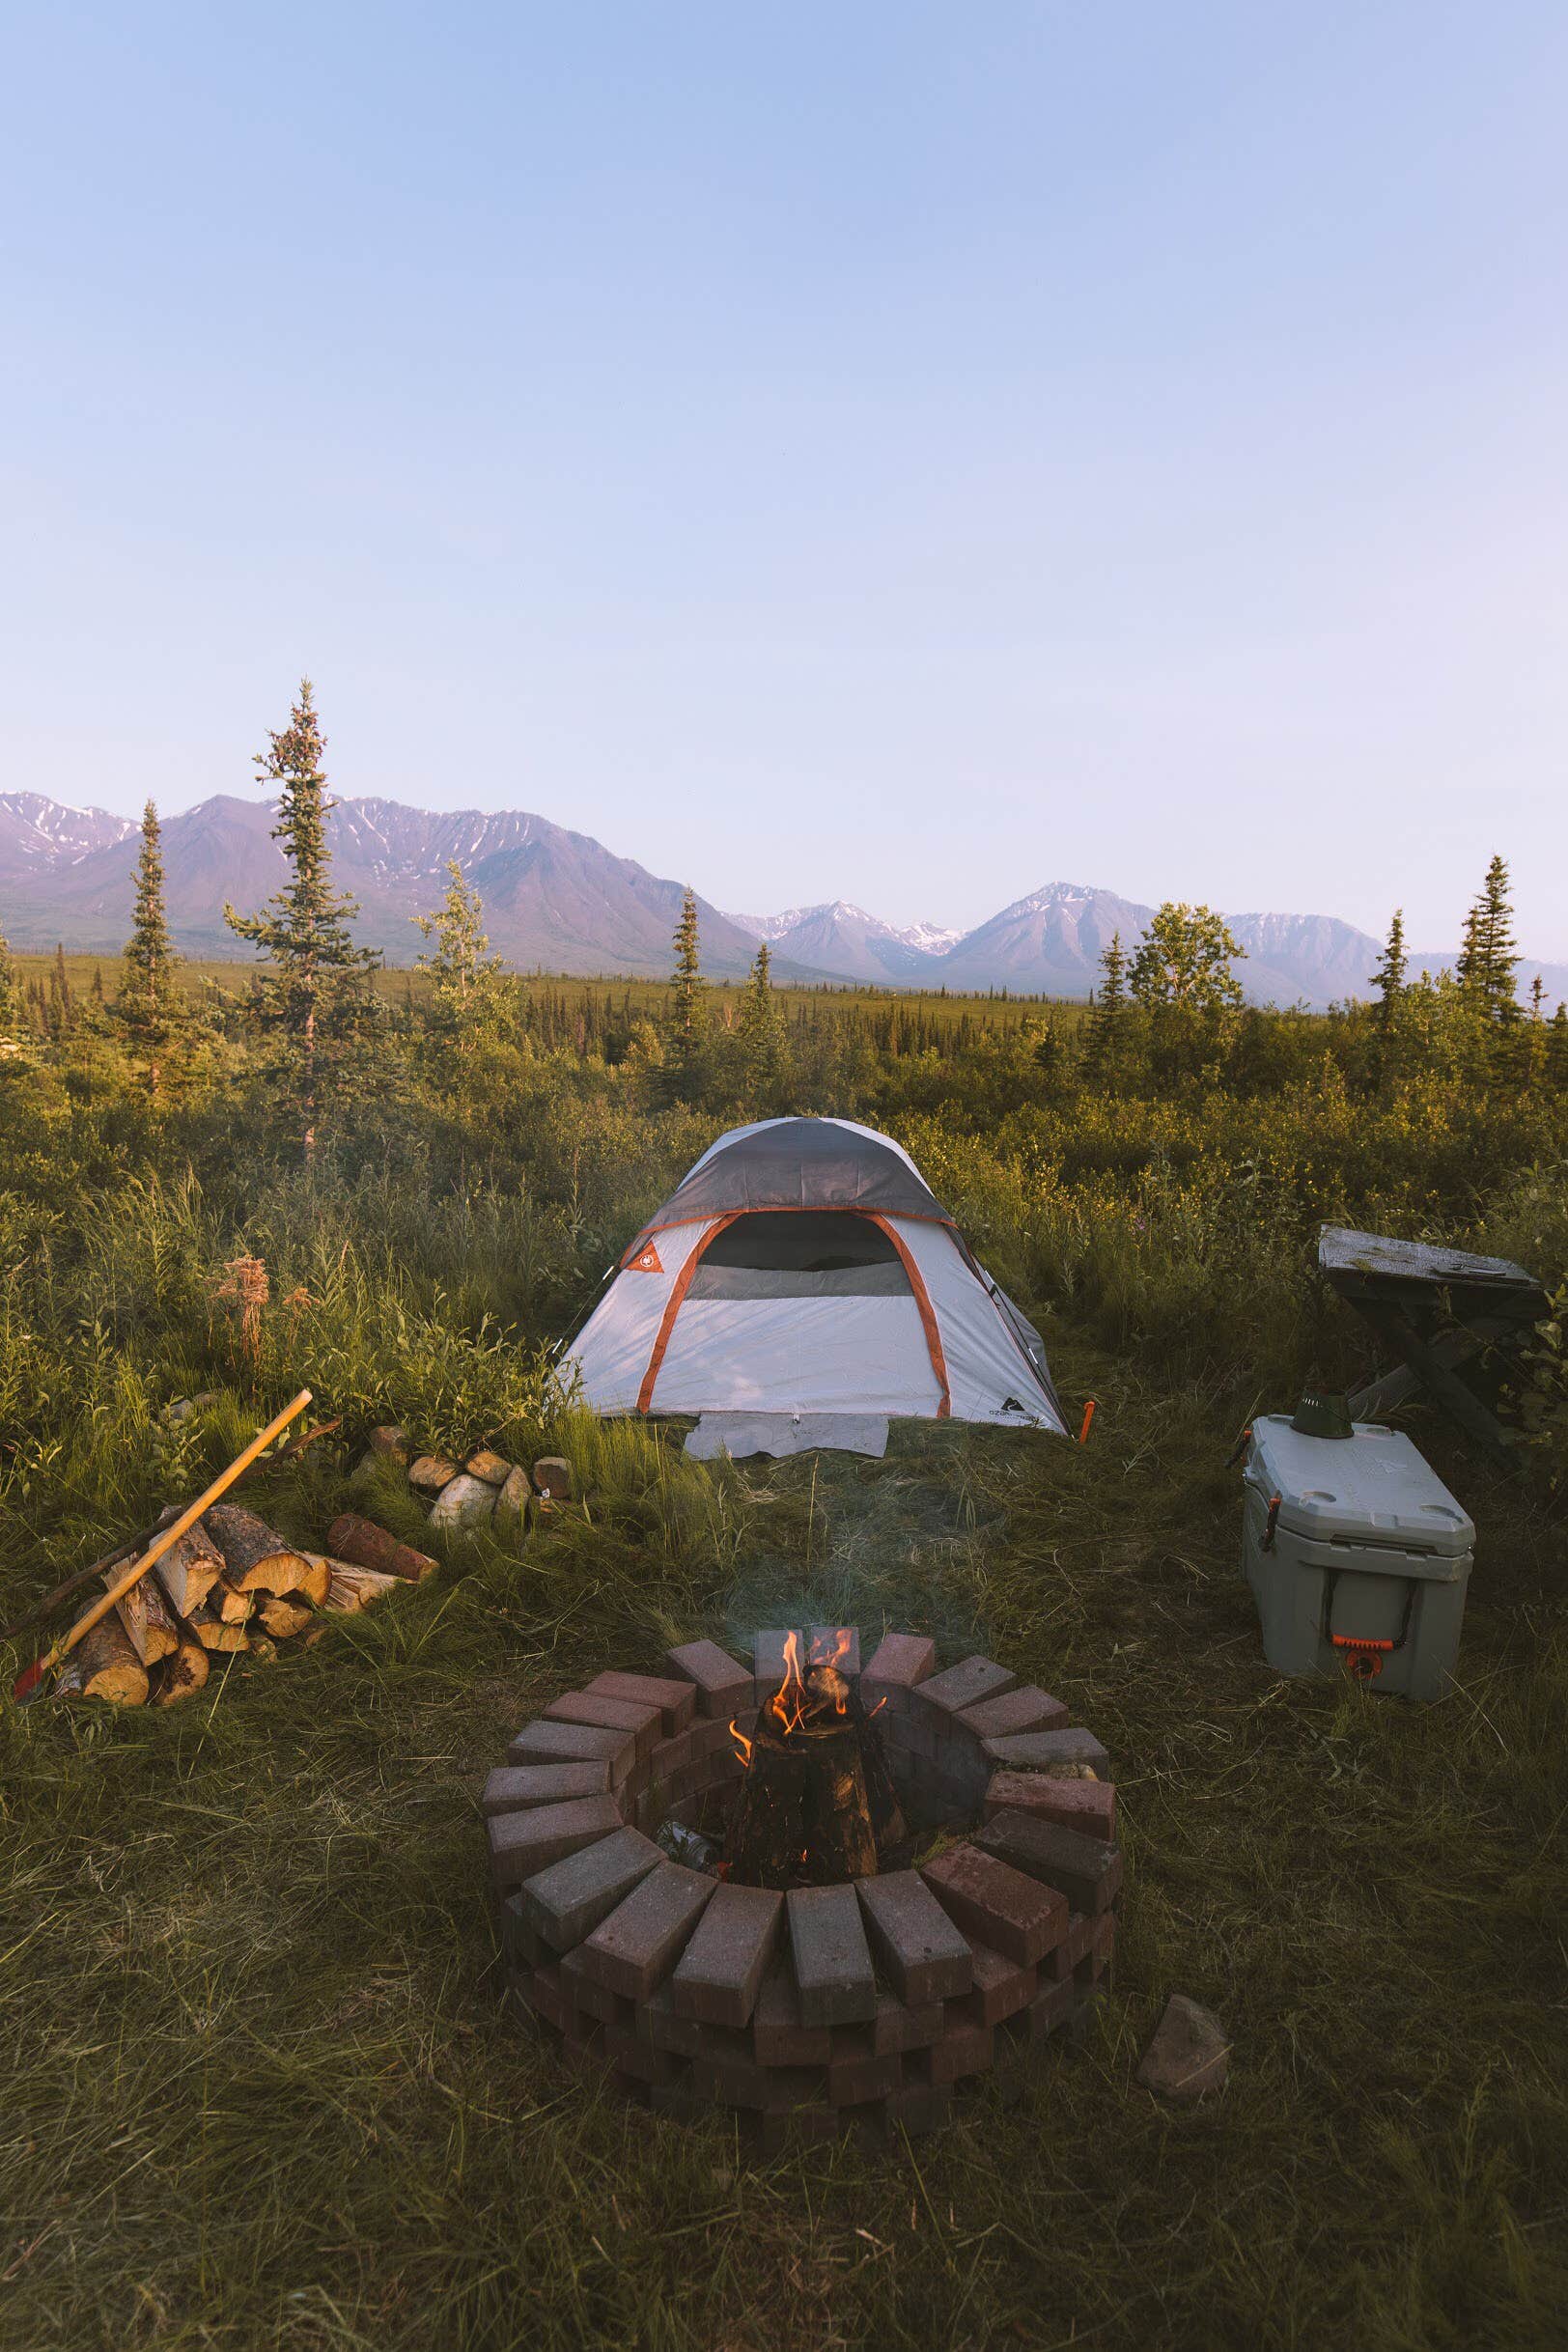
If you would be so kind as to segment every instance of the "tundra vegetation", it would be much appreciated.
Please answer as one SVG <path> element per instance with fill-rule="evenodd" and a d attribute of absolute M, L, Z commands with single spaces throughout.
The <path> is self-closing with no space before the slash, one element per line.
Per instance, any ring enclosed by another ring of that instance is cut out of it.
<path fill-rule="evenodd" d="M 182 967 L 162 927 L 155 816 L 149 812 L 125 969 L 0 956 L 0 1609 L 5 1616 L 202 1481 L 301 1383 L 344 1430 L 253 1498 L 297 1542 L 353 1504 L 441 1554 L 443 1573 L 283 1664 L 230 1659 L 188 1706 L 134 1716 L 50 1702 L 0 1713 L 0 2303 L 8 2344 L 308 2348 L 1063 2344 L 1432 2349 L 1560 2341 L 1568 2145 L 1562 1969 L 1568 1381 L 1559 1324 L 1545 1326 L 1508 1407 L 1524 1438 L 1517 1475 L 1490 1467 L 1419 1408 L 1407 1423 L 1478 1522 L 1479 1548 L 1455 1695 L 1425 1711 L 1269 1672 L 1237 1564 L 1238 1493 L 1224 1455 L 1246 1417 L 1369 1371 L 1364 1338 L 1314 1278 L 1311 1243 L 1322 1218 L 1517 1255 L 1557 1292 L 1568 1268 L 1568 1017 L 1518 1004 L 1502 867 L 1488 876 L 1455 981 L 1409 974 L 1397 917 L 1370 1003 L 1318 1015 L 1240 1005 L 1221 924 L 1204 909 L 1164 908 L 1144 940 L 1114 942 L 1093 1006 L 774 988 L 765 959 L 742 987 L 706 983 L 693 912 L 668 987 L 508 977 L 489 954 L 477 899 L 456 871 L 409 972 L 378 972 L 355 951 L 323 849 L 321 740 L 306 696 L 269 751 L 294 862 L 292 890 L 240 927 L 265 963 Z M 685 1637 L 836 1618 L 930 1626 L 950 1657 L 981 1645 L 1065 1698 L 1113 1752 L 1131 1878 L 1113 1996 L 1082 2048 L 989 2077 L 933 2140 L 747 2159 L 725 2134 L 627 2111 L 501 2007 L 475 1792 L 512 1727 L 561 1687 Z M 1042 1324 L 1063 1395 L 1101 1403 L 1090 1443 L 910 1426 L 881 1464 L 691 1465 L 676 1428 L 596 1424 L 557 1389 L 549 1358 L 629 1235 L 723 1123 L 782 1109 L 841 1112 L 896 1134 L 993 1270 Z M 526 1540 L 434 1538 L 390 1469 L 359 1466 L 367 1431 L 392 1420 L 437 1452 L 567 1453 L 595 1503 Z M 1132 2080 L 1141 2043 L 1173 1988 L 1218 2010 L 1236 2043 L 1227 2091 L 1190 2112 L 1162 2109 Z"/>

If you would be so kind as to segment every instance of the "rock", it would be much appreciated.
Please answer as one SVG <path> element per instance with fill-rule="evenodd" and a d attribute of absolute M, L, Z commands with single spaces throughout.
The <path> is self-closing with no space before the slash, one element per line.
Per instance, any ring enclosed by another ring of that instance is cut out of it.
<path fill-rule="evenodd" d="M 505 1483 L 513 1465 L 492 1451 L 482 1448 L 470 1457 L 464 1467 L 467 1473 L 493 1487 L 501 1487 Z"/>
<path fill-rule="evenodd" d="M 496 1497 L 496 1516 L 519 1524 L 523 1519 L 531 1492 L 528 1477 L 520 1466 L 515 1466 L 510 1470 Z"/>
<path fill-rule="evenodd" d="M 1168 2098 L 1184 2102 L 1196 2100 L 1222 2087 L 1228 2074 L 1229 2040 L 1219 2021 L 1209 2011 L 1187 1997 L 1173 1994 L 1136 2070 L 1138 2084 Z"/>
<path fill-rule="evenodd" d="M 217 1392 L 202 1392 L 191 1398 L 181 1397 L 171 1400 L 165 1409 L 165 1418 L 174 1422 L 182 1422 L 196 1413 L 209 1409 L 218 1401 Z"/>
<path fill-rule="evenodd" d="M 488 1523 L 492 1516 L 496 1501 L 496 1490 L 485 1481 L 463 1472 L 452 1477 L 438 1495 L 431 1515 L 431 1526 L 439 1528 L 471 1530 Z"/>
<path fill-rule="evenodd" d="M 370 1458 L 381 1458 L 403 1466 L 409 1461 L 410 1442 L 406 1430 L 395 1425 L 382 1425 L 371 1431 L 368 1442 L 368 1454 Z"/>
<path fill-rule="evenodd" d="M 409 1484 L 418 1492 L 433 1496 L 438 1496 L 459 1474 L 457 1465 L 439 1457 L 421 1455 L 411 1464 L 408 1473 Z"/>
<path fill-rule="evenodd" d="M 574 1483 L 571 1466 L 563 1457 L 545 1457 L 533 1465 L 533 1484 L 537 1492 L 556 1501 L 563 1501 L 571 1498 Z"/>

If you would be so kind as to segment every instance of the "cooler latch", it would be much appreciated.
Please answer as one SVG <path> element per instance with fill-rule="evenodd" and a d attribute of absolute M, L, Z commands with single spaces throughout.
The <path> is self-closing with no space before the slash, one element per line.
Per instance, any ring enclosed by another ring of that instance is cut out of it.
<path fill-rule="evenodd" d="M 1396 1645 L 1392 1640 L 1330 1634 L 1330 1642 L 1342 1652 L 1345 1670 L 1352 1679 L 1363 1682 L 1374 1680 L 1383 1673 L 1386 1653 L 1391 1652 Z"/>
<path fill-rule="evenodd" d="M 1326 1595 L 1324 1630 L 1330 1641 L 1341 1654 L 1345 1671 L 1351 1679 L 1363 1683 L 1374 1681 L 1382 1674 L 1386 1657 L 1403 1646 L 1410 1634 L 1415 1594 L 1414 1580 L 1407 1582 L 1400 1632 L 1395 1638 L 1342 1635 L 1332 1631 L 1333 1602 L 1341 1572 L 1331 1573 Z"/>

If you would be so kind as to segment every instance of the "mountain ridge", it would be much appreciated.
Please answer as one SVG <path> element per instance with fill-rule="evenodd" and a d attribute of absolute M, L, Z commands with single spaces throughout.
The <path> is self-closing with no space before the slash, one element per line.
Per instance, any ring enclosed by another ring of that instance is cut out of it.
<path fill-rule="evenodd" d="M 523 810 L 430 812 L 375 795 L 336 801 L 330 822 L 336 884 L 358 903 L 357 937 L 406 964 L 417 946 L 412 917 L 438 904 L 452 858 L 481 896 L 491 943 L 513 966 L 580 976 L 665 977 L 685 886 L 550 819 Z M 894 926 L 841 898 L 764 915 L 727 913 L 698 897 L 704 967 L 718 980 L 742 976 L 766 936 L 779 980 L 1084 997 L 1097 983 L 1101 955 L 1115 931 L 1130 953 L 1155 910 L 1094 884 L 1041 884 L 963 934 L 933 923 Z M 129 932 L 138 826 L 98 808 L 74 808 L 30 791 L 0 791 L 0 926 L 16 947 L 118 954 Z M 222 916 L 225 900 L 248 911 L 260 907 L 287 878 L 268 802 L 217 794 L 163 821 L 171 934 L 187 954 L 243 956 Z M 1226 916 L 1246 953 L 1236 973 L 1251 1001 L 1316 1006 L 1367 994 L 1382 943 L 1335 916 L 1257 911 Z M 1552 999 L 1568 995 L 1568 966 L 1524 960 L 1523 982 L 1539 970 Z M 1410 969 L 1452 970 L 1454 951 L 1411 952 Z"/>

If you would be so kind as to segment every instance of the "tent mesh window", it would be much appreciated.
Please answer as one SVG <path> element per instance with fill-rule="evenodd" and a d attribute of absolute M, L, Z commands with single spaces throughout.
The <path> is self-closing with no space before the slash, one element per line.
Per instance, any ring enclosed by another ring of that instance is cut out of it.
<path fill-rule="evenodd" d="M 869 1218 L 842 1210 L 820 1212 L 758 1212 L 741 1216 L 714 1238 L 694 1274 L 688 1296 L 693 1300 L 911 1295 L 909 1278 L 890 1235 Z"/>

